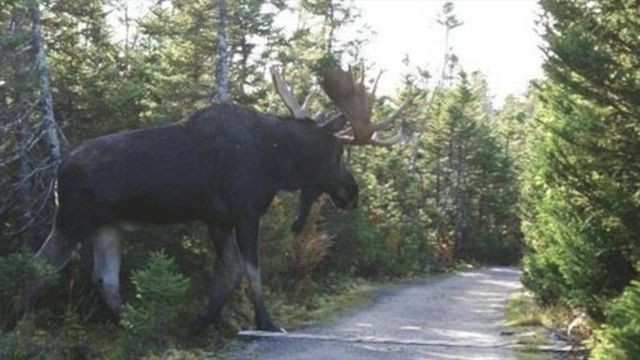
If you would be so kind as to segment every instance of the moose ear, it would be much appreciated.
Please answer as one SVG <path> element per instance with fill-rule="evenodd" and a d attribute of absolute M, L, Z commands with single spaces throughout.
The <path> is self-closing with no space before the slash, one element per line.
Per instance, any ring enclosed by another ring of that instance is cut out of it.
<path fill-rule="evenodd" d="M 341 114 L 340 115 L 333 118 L 321 125 L 321 128 L 326 131 L 332 133 L 336 133 L 342 130 L 346 124 L 347 120 L 345 116 Z"/>

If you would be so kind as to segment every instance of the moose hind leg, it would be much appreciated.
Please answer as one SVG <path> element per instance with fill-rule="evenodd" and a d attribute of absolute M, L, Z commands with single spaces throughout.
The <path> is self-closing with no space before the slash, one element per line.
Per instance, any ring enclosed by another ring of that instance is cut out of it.
<path fill-rule="evenodd" d="M 257 218 L 244 221 L 236 228 L 237 240 L 245 265 L 245 270 L 250 282 L 255 316 L 256 326 L 258 330 L 277 332 L 285 332 L 283 329 L 275 325 L 271 320 L 263 300 L 261 285 L 258 250 L 258 239 L 259 219 Z"/>
<path fill-rule="evenodd" d="M 217 257 L 213 275 L 213 283 L 209 298 L 208 304 L 197 316 L 191 324 L 191 333 L 196 334 L 202 332 L 211 322 L 220 320 L 221 311 L 232 293 L 237 287 L 242 280 L 243 272 L 241 264 L 241 259 L 236 242 L 231 229 L 226 229 L 213 225 L 209 225 L 210 234 L 215 246 Z"/>
<path fill-rule="evenodd" d="M 122 303 L 119 288 L 119 276 L 121 260 L 119 233 L 114 227 L 110 226 L 99 228 L 93 239 L 93 271 L 92 280 L 98 287 L 107 304 L 115 316 L 119 318 L 122 308 Z"/>

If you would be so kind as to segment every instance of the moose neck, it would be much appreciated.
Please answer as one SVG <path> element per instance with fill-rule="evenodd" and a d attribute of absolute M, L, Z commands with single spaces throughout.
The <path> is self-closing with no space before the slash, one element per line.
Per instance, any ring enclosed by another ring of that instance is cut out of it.
<path fill-rule="evenodd" d="M 324 166 L 331 158 L 330 154 L 331 144 L 327 144 L 327 137 L 321 129 L 309 122 L 292 120 L 280 120 L 277 126 L 275 147 L 277 151 L 278 168 L 277 183 L 278 190 L 294 191 L 300 189 L 312 187 L 316 187 L 319 179 L 327 175 L 322 173 Z"/>

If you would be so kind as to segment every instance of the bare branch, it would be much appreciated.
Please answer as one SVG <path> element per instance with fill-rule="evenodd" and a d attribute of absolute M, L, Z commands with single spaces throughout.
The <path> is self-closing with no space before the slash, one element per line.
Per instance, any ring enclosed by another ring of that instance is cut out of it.
<path fill-rule="evenodd" d="M 378 74 L 373 85 L 373 87 L 371 93 L 372 97 L 373 95 L 374 97 L 377 90 L 378 83 L 381 77 L 384 72 L 382 69 Z"/>

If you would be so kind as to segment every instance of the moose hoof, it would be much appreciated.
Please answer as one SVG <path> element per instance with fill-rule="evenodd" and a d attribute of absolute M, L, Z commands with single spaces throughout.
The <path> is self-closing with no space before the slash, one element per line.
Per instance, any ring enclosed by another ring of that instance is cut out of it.
<path fill-rule="evenodd" d="M 273 332 L 286 333 L 286 330 L 270 322 L 269 323 L 258 326 L 258 330 L 263 331 Z"/>

